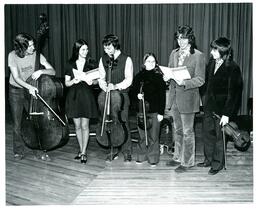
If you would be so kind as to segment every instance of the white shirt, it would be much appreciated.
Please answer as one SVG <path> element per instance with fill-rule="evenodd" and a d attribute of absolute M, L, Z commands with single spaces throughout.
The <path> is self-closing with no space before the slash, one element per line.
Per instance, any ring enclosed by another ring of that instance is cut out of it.
<path fill-rule="evenodd" d="M 124 73 L 125 75 L 123 76 L 125 76 L 124 80 L 119 83 L 115 84 L 117 90 L 118 89 L 120 90 L 128 88 L 132 83 L 133 79 L 133 63 L 130 57 L 128 56 L 126 61 Z M 99 62 L 99 67 L 100 79 L 97 81 L 99 81 L 99 85 L 101 89 L 105 89 L 103 88 L 106 87 L 106 73 L 105 69 L 103 65 L 102 58 L 101 58 Z M 121 51 L 120 50 L 116 50 L 114 54 L 114 61 L 121 53 Z"/>

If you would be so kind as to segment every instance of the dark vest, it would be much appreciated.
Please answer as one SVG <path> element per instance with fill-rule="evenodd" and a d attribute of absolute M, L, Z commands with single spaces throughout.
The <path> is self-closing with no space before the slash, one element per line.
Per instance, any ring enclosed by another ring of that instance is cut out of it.
<path fill-rule="evenodd" d="M 125 69 L 126 61 L 128 56 L 122 53 L 114 60 L 113 65 L 113 66 L 111 74 L 111 83 L 115 84 L 114 85 L 123 81 L 125 77 Z M 106 82 L 108 79 L 108 66 L 110 59 L 108 55 L 106 54 L 105 53 L 102 57 L 102 60 L 104 68 L 106 72 Z"/>

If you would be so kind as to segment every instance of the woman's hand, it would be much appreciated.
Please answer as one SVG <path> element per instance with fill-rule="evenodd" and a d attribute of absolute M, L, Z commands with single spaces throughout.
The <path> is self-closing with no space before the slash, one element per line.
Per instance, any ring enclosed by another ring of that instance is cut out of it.
<path fill-rule="evenodd" d="M 158 114 L 157 117 L 157 118 L 160 123 L 163 119 L 163 115 Z"/>
<path fill-rule="evenodd" d="M 138 99 L 141 100 L 143 99 L 143 94 L 139 93 L 137 96 Z"/>
<path fill-rule="evenodd" d="M 82 82 L 80 81 L 82 80 L 75 78 L 71 81 L 73 81 L 73 84 L 78 84 L 80 82 Z"/>

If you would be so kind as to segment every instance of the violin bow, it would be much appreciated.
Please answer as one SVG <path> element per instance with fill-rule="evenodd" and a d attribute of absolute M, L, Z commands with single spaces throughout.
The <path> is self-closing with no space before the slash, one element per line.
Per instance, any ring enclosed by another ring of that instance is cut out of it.
<path fill-rule="evenodd" d="M 144 96 L 144 92 L 142 91 L 144 83 L 143 81 L 140 88 L 140 92 L 142 95 L 142 102 L 143 114 L 144 124 L 145 140 L 146 146 L 148 146 L 148 142 L 147 129 L 147 125 L 146 114 L 145 103 Z"/>

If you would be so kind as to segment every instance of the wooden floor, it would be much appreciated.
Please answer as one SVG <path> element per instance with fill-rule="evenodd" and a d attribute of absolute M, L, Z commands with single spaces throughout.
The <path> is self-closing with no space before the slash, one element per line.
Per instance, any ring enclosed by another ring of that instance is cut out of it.
<path fill-rule="evenodd" d="M 198 203 L 202 204 L 206 203 L 245 203 L 249 204 L 253 202 L 253 146 L 251 146 L 247 152 L 239 152 L 233 146 L 232 142 L 228 142 L 227 157 L 227 170 L 223 170 L 218 174 L 214 176 L 207 175 L 209 168 L 202 168 L 194 167 L 188 172 L 181 174 L 176 174 L 173 167 L 166 167 L 165 163 L 169 156 L 166 151 L 161 157 L 161 161 L 156 167 L 152 168 L 146 162 L 139 166 L 135 162 L 135 155 L 133 152 L 133 162 L 124 164 L 122 156 L 110 163 L 105 163 L 105 158 L 107 151 L 98 145 L 95 138 L 91 136 L 88 148 L 88 161 L 86 165 L 83 165 L 73 159 L 78 149 L 78 144 L 74 137 L 70 138 L 68 144 L 61 148 L 48 153 L 52 159 L 51 163 L 35 159 L 30 151 L 25 158 L 19 161 L 14 161 L 12 150 L 12 125 L 7 113 L 6 126 L 6 206 L 19 205 L 74 204 L 82 204 L 86 205 L 93 204 L 119 204 L 123 205 L 130 204 L 163 204 Z M 201 124 L 196 122 L 196 162 L 203 160 L 202 149 L 202 141 L 200 133 Z M 133 148 L 137 145 L 134 141 Z"/>

